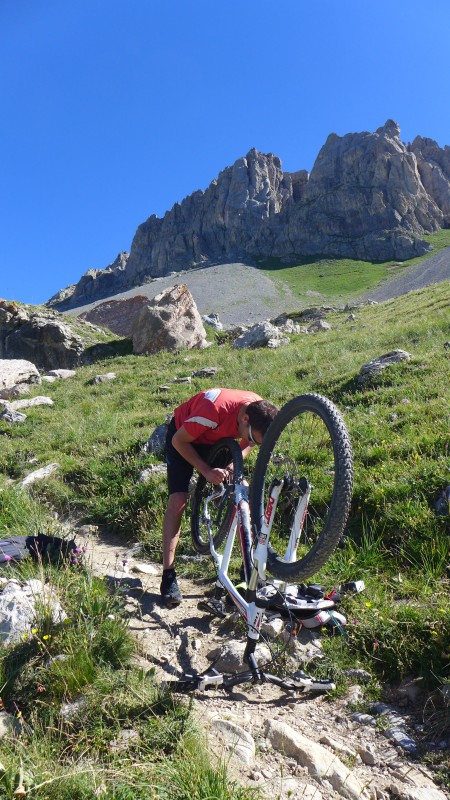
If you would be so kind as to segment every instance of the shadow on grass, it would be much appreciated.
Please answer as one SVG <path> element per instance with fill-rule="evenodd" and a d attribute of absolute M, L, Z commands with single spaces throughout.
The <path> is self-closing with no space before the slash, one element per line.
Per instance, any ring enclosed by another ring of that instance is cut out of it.
<path fill-rule="evenodd" d="M 133 352 L 131 339 L 125 338 L 118 340 L 113 340 L 108 342 L 96 344 L 86 348 L 82 354 L 80 360 L 81 365 L 91 364 L 98 361 L 110 358 L 121 357 L 131 355 Z"/>

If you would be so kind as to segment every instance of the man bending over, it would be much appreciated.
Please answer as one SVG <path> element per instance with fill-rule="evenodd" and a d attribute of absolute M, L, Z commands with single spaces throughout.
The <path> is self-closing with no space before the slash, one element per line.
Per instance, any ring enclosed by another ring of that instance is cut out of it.
<path fill-rule="evenodd" d="M 223 438 L 228 437 L 241 440 L 241 448 L 244 459 L 255 445 L 260 445 L 272 420 L 279 409 L 253 392 L 220 388 L 200 392 L 176 408 L 168 429 L 166 439 L 166 455 L 169 498 L 163 524 L 163 574 L 160 590 L 162 599 L 167 606 L 174 607 L 182 601 L 182 595 L 179 588 L 174 567 L 175 554 L 181 531 L 181 520 L 189 498 L 189 483 L 195 467 L 211 484 L 219 485 L 227 476 L 227 469 L 211 468 L 206 461 L 211 445 Z"/>

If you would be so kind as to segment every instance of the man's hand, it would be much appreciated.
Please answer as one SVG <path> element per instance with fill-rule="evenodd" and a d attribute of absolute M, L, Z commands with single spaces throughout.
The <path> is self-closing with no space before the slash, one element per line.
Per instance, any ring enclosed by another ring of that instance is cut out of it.
<path fill-rule="evenodd" d="M 230 470 L 226 468 L 210 468 L 202 473 L 208 482 L 213 484 L 218 485 L 230 479 Z"/>

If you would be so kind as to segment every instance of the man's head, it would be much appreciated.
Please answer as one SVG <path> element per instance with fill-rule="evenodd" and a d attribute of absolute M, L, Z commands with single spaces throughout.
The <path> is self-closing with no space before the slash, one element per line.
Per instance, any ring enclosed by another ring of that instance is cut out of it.
<path fill-rule="evenodd" d="M 255 444 L 261 444 L 265 434 L 272 421 L 278 412 L 279 409 L 271 403 L 265 400 L 260 400 L 248 404 L 242 409 L 241 420 L 239 431 L 242 437 Z"/>

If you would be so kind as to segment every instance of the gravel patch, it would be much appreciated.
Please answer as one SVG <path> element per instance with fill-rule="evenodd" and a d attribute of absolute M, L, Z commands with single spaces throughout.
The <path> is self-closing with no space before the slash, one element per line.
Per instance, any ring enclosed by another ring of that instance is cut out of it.
<path fill-rule="evenodd" d="M 138 294 L 146 296 L 151 299 L 168 287 L 178 283 L 185 283 L 192 294 L 201 315 L 217 313 L 222 323 L 228 328 L 241 324 L 252 324 L 272 318 L 286 311 L 300 310 L 304 305 L 290 292 L 289 288 L 278 285 L 256 268 L 240 263 L 232 263 L 181 272 L 175 275 L 155 279 L 151 282 L 102 300 L 65 312 L 71 314 L 81 314 L 110 299 L 118 300 L 131 298 Z"/>
<path fill-rule="evenodd" d="M 358 300 L 362 301 L 370 299 L 381 302 L 393 299 L 412 291 L 424 288 L 429 285 L 445 281 L 450 279 L 450 246 L 418 265 L 406 268 L 402 274 L 393 280 L 381 286 Z"/>

